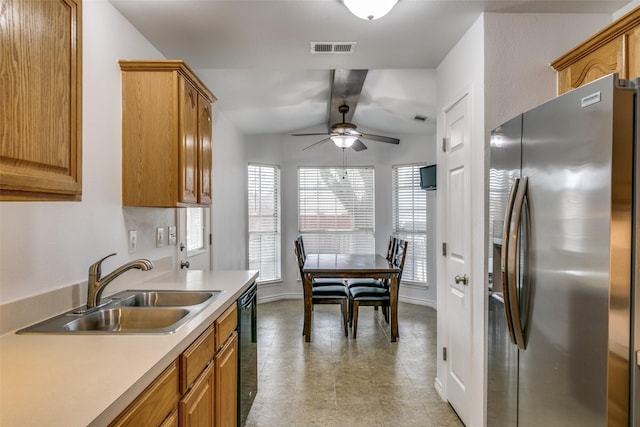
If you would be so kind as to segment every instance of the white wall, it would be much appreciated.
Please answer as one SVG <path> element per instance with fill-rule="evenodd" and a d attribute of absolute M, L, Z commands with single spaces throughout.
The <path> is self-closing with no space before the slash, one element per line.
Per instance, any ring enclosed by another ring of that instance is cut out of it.
<path fill-rule="evenodd" d="M 172 254 L 174 247 L 155 248 L 153 237 L 155 227 L 175 224 L 175 213 L 170 210 L 148 209 L 123 209 L 121 205 L 121 84 L 118 60 L 125 58 L 163 58 L 161 54 L 145 39 L 105 0 L 84 0 L 83 5 L 83 197 L 81 202 L 31 203 L 0 202 L 0 303 L 16 300 L 87 280 L 87 269 L 92 262 L 112 252 L 119 254 L 105 265 L 106 271 L 134 257 L 161 258 Z M 139 243 L 137 254 L 129 255 L 127 249 L 127 228 L 137 228 Z"/>
<path fill-rule="evenodd" d="M 246 163 L 244 157 L 244 137 L 226 118 L 218 113 L 215 104 L 213 104 L 213 152 L 212 183 L 213 197 L 211 210 L 212 222 L 211 232 L 213 237 L 212 254 L 213 259 L 212 270 L 247 269 L 247 202 L 246 198 L 247 178 Z"/>
<path fill-rule="evenodd" d="M 175 246 L 155 247 L 155 228 L 176 225 L 176 209 L 168 209 L 121 207 L 121 77 L 118 59 L 164 59 L 163 55 L 153 46 L 106 0 L 84 0 L 83 5 L 83 196 L 81 202 L 0 203 L 0 305 L 87 281 L 87 266 L 113 251 L 119 254 L 105 263 L 105 272 L 133 258 L 144 257 L 155 260 L 174 256 Z M 213 196 L 214 268 L 222 269 L 245 268 L 245 235 L 246 221 L 238 220 L 243 217 L 244 199 L 236 196 L 245 192 L 246 184 L 241 137 L 232 125 L 217 113 L 214 103 L 214 147 Z M 128 232 L 132 228 L 138 232 L 138 248 L 135 254 L 128 254 Z"/>
<path fill-rule="evenodd" d="M 465 95 L 469 95 L 470 127 L 470 144 L 472 163 L 469 168 L 472 186 L 471 192 L 472 196 L 468 210 L 472 222 L 471 237 L 472 251 L 469 269 L 470 285 L 467 292 L 472 302 L 472 338 L 481 340 L 483 335 L 482 327 L 474 322 L 478 311 L 477 302 L 483 294 L 482 256 L 477 260 L 478 241 L 483 239 L 482 195 L 484 182 L 484 89 L 484 20 L 481 15 L 474 23 L 463 37 L 439 65 L 437 69 L 438 91 L 438 140 L 442 140 L 445 134 L 445 111 Z M 473 398 L 470 425 L 481 425 L 482 414 L 476 414 L 479 406 L 483 406 L 484 395 L 476 393 L 478 380 L 482 385 L 483 346 L 475 343 L 469 351 L 474 364 L 469 371 L 473 373 L 470 386 L 470 394 Z M 447 336 L 445 276 L 444 257 L 437 257 L 438 273 L 437 354 L 441 354 L 441 347 L 449 347 Z M 436 388 L 446 400 L 446 363 L 438 357 Z M 438 191 L 438 218 L 446 218 L 446 191 Z M 437 243 L 441 244 L 444 238 L 444 220 L 438 224 Z M 444 165 L 444 153 L 438 149 L 438 163 Z M 440 168 L 439 181 L 444 184 L 445 180 L 443 168 Z"/>
<path fill-rule="evenodd" d="M 342 151 L 329 142 L 311 150 L 301 151 L 305 148 L 323 137 L 293 137 L 289 135 L 254 135 L 246 137 L 246 161 L 250 162 L 281 165 L 282 201 L 282 283 L 262 286 L 260 294 L 261 300 L 273 300 L 283 298 L 300 298 L 302 294 L 301 286 L 297 279 L 297 269 L 293 249 L 293 242 L 298 235 L 297 174 L 298 166 L 343 166 Z M 431 165 L 436 161 L 434 135 L 422 137 L 411 135 L 400 135 L 401 142 L 399 146 L 364 140 L 369 149 L 359 152 L 347 150 L 347 166 L 375 166 L 376 230 L 376 252 L 385 254 L 392 222 L 391 197 L 392 165 L 424 162 Z M 401 299 L 425 305 L 435 306 L 435 264 L 430 255 L 428 261 L 428 288 L 406 285 L 401 286 Z M 432 191 L 428 200 L 431 204 L 431 214 L 435 216 L 435 196 Z M 434 253 L 435 236 L 431 235 L 431 244 L 431 255 Z M 308 132 L 323 132 L 323 129 L 313 129 Z M 424 70 L 433 74 L 434 70 Z"/>
<path fill-rule="evenodd" d="M 486 285 L 486 191 L 488 156 L 488 136 L 491 129 L 507 119 L 554 96 L 556 92 L 555 73 L 547 64 L 610 22 L 610 16 L 605 14 L 590 15 L 586 14 L 485 14 L 479 18 L 438 67 L 438 141 L 443 135 L 443 111 L 468 91 L 471 97 L 471 159 L 470 171 L 472 183 L 470 207 L 472 226 L 472 251 L 469 269 L 472 318 L 471 376 L 469 385 L 471 418 L 468 424 L 475 426 L 485 425 L 485 405 Z M 447 345 L 446 297 L 438 298 L 438 350 Z M 438 361 L 436 387 L 446 400 L 446 362 Z M 438 291 L 445 292 L 443 258 L 438 258 Z M 446 193 L 438 192 L 439 217 L 443 217 Z M 442 242 L 442 234 L 438 233 L 438 243 Z"/>

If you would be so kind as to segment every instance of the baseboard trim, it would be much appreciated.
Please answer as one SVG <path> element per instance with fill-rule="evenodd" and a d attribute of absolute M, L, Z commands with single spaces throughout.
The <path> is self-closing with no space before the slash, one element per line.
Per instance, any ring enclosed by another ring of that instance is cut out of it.
<path fill-rule="evenodd" d="M 283 293 L 285 294 L 271 295 L 266 297 L 262 297 L 258 295 L 257 301 L 260 305 L 260 303 L 265 303 L 274 302 L 282 300 L 302 300 L 304 296 L 300 293 Z"/>
<path fill-rule="evenodd" d="M 425 306 L 432 308 L 437 311 L 437 305 L 436 301 L 430 300 L 426 300 L 418 298 L 413 297 L 399 296 L 399 301 L 408 303 L 416 305 Z"/>
<path fill-rule="evenodd" d="M 436 376 L 434 383 L 434 387 L 439 395 L 443 401 L 447 402 L 446 394 L 443 385 L 440 380 Z"/>

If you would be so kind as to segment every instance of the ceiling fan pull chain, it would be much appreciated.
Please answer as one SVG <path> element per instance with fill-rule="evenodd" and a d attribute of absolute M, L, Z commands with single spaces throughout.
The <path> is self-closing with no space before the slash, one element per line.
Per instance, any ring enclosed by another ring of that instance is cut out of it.
<path fill-rule="evenodd" d="M 345 179 L 347 176 L 346 156 L 347 154 L 345 148 L 342 148 L 343 156 L 343 175 L 342 179 Z"/>

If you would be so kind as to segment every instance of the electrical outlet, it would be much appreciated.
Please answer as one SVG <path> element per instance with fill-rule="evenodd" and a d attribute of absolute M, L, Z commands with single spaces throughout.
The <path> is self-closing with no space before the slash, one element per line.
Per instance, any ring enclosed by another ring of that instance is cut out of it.
<path fill-rule="evenodd" d="M 135 230 L 130 230 L 129 233 L 129 239 L 128 252 L 131 254 L 136 252 L 137 246 L 137 231 Z"/>
<path fill-rule="evenodd" d="M 158 227 L 156 230 L 156 247 L 163 247 L 164 245 L 164 228 L 162 227 Z"/>
<path fill-rule="evenodd" d="M 176 227 L 174 226 L 169 226 L 168 229 L 168 244 L 171 245 L 176 245 L 177 240 Z"/>

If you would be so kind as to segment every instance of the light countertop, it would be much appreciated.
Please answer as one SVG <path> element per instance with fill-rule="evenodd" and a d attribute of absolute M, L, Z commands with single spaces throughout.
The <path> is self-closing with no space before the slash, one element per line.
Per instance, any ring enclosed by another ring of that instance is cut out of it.
<path fill-rule="evenodd" d="M 223 294 L 173 334 L 95 335 L 20 335 L 10 333 L 0 336 L 0 426 L 105 426 L 128 406 L 148 385 L 253 283 L 257 277 L 257 271 L 195 271 L 181 270 L 168 272 L 136 285 L 134 289 L 223 290 Z M 113 281 L 105 291 L 107 295 L 129 288 L 125 280 Z"/>

